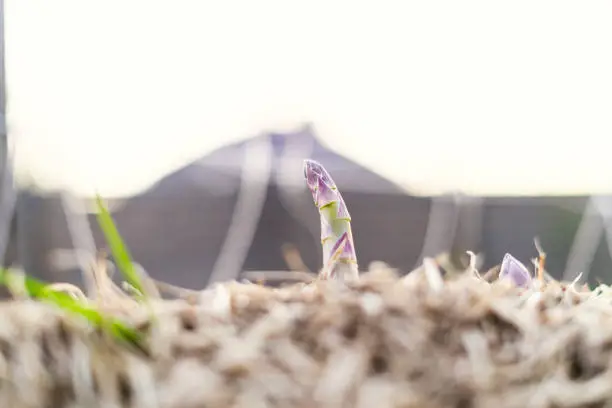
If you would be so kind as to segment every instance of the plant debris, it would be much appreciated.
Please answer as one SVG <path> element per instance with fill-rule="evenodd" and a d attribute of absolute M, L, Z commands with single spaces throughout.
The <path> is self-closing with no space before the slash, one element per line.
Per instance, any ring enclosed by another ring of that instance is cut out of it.
<path fill-rule="evenodd" d="M 138 355 L 68 317 L 60 310 L 39 303 L 14 301 L 0 305 L 0 373 L 3 383 L 0 393 L 1 406 L 79 407 L 116 406 L 149 407 L 258 407 L 452 407 L 567 407 L 602 406 L 612 402 L 612 348 L 612 300 L 606 290 L 581 290 L 571 283 L 549 282 L 543 289 L 534 285 L 521 288 L 504 279 L 489 283 L 469 271 L 451 279 L 433 279 L 436 267 L 431 264 L 402 278 L 387 270 L 362 274 L 358 281 L 320 280 L 308 285 L 296 284 L 281 288 L 269 288 L 247 283 L 229 282 L 203 291 L 196 305 L 181 300 L 151 301 L 157 323 L 152 325 L 148 307 L 129 308 L 124 318 L 134 326 L 148 331 L 149 357 Z"/>

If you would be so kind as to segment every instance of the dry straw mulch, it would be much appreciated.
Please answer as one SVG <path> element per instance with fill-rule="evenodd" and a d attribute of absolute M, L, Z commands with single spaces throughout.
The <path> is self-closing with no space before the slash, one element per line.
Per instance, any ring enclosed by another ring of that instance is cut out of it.
<path fill-rule="evenodd" d="M 465 407 L 612 407 L 612 309 L 610 296 L 550 281 L 543 290 L 516 288 L 505 282 L 488 283 L 469 273 L 447 280 L 418 270 L 402 279 L 389 272 L 363 274 L 359 281 L 345 285 L 335 281 L 318 281 L 310 285 L 298 284 L 276 290 L 253 284 L 229 283 L 204 292 L 196 305 L 179 300 L 154 303 L 155 324 L 148 324 L 146 310 L 136 309 L 127 313 L 133 322 L 149 332 L 150 357 L 142 356 L 91 330 L 73 316 L 66 316 L 55 308 L 30 301 L 10 302 L 0 305 L 0 407 L 182 407 Z"/>

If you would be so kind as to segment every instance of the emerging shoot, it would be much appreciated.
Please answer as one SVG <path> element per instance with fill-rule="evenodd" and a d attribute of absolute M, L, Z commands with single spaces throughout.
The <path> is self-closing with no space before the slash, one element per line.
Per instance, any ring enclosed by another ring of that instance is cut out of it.
<path fill-rule="evenodd" d="M 323 252 L 323 264 L 324 268 L 321 274 L 323 278 L 348 279 L 354 279 L 358 277 L 358 268 L 350 222 L 351 218 L 341 195 L 335 183 L 322 165 L 312 160 L 304 160 L 304 173 L 308 187 L 312 194 L 315 205 L 319 211 L 321 224 L 321 240 Z"/>
<path fill-rule="evenodd" d="M 530 274 L 526 267 L 519 261 L 510 254 L 508 252 L 504 257 L 501 266 L 499 277 L 499 279 L 509 279 L 514 285 L 521 287 L 525 287 L 530 285 L 532 279 Z"/>

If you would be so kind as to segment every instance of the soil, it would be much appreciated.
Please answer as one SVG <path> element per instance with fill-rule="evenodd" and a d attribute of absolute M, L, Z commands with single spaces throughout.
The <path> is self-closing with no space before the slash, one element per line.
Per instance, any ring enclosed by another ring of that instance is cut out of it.
<path fill-rule="evenodd" d="M 0 407 L 266 407 L 605 407 L 612 406 L 612 296 L 575 285 L 550 282 L 521 290 L 504 281 L 490 283 L 469 272 L 449 279 L 419 270 L 402 279 L 390 271 L 363 274 L 357 282 L 319 281 L 273 289 L 249 283 L 227 283 L 204 292 L 196 305 L 181 301 L 161 301 L 153 303 L 155 321 L 151 322 L 145 308 L 130 311 L 129 320 L 147 331 L 149 356 L 141 355 L 51 307 L 33 302 L 6 302 L 0 306 Z"/>

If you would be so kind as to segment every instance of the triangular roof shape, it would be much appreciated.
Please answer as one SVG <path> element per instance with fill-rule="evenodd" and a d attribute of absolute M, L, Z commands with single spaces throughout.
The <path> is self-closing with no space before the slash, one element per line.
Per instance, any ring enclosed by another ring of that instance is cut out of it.
<path fill-rule="evenodd" d="M 229 272 L 231 276 L 224 276 L 218 279 L 232 278 L 242 269 L 287 269 L 280 250 L 284 243 L 290 243 L 298 246 L 310 269 L 320 268 L 320 237 L 318 215 L 303 181 L 302 161 L 308 157 L 320 161 L 329 169 L 348 202 L 356 227 L 356 245 L 366 263 L 380 258 L 403 265 L 414 263 L 419 255 L 421 237 L 426 229 L 429 199 L 408 197 L 400 187 L 354 162 L 324 147 L 309 125 L 289 133 L 268 133 L 219 149 L 165 177 L 145 192 L 127 200 L 115 214 L 115 218 L 134 255 L 152 275 L 191 287 L 205 284 L 207 274 Z M 388 234 L 394 241 L 419 240 L 406 247 L 415 247 L 416 251 L 386 247 L 376 238 L 381 234 Z M 267 161 L 268 175 L 248 174 L 253 179 L 245 184 L 245 160 L 250 160 L 256 170 L 261 163 Z M 267 145 L 267 159 L 250 152 Z M 359 226 L 370 235 L 359 237 Z M 173 276 L 162 276 L 171 269 Z M 397 220 L 388 216 L 396 212 Z M 245 194 L 246 200 L 241 201 L 241 194 Z"/>
<path fill-rule="evenodd" d="M 166 176 L 140 195 L 152 197 L 165 196 L 177 193 L 184 193 L 185 189 L 200 188 L 204 191 L 208 190 L 212 193 L 221 194 L 234 189 L 241 176 L 243 165 L 250 146 L 260 143 L 270 144 L 274 163 L 271 167 L 273 181 L 288 184 L 302 188 L 303 183 L 302 161 L 307 158 L 314 159 L 324 164 L 344 191 L 372 192 L 390 194 L 405 194 L 404 190 L 396 184 L 359 164 L 327 148 L 317 137 L 312 125 L 306 124 L 291 132 L 284 133 L 274 132 L 267 132 L 255 137 L 231 144 L 218 149 Z"/>

